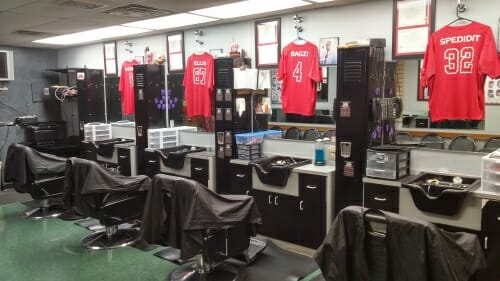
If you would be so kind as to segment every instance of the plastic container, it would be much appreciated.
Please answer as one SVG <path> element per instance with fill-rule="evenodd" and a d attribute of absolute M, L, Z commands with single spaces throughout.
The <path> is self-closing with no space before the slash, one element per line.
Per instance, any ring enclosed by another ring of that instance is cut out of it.
<path fill-rule="evenodd" d="M 111 124 L 99 123 L 89 123 L 84 125 L 84 132 L 85 140 L 88 141 L 96 141 L 107 140 L 112 138 L 112 133 Z"/>
<path fill-rule="evenodd" d="M 314 165 L 319 166 L 324 166 L 326 162 L 325 159 L 325 150 L 324 143 L 322 139 L 318 139 L 315 144 L 315 148 Z"/>
<path fill-rule="evenodd" d="M 491 153 L 487 155 L 482 158 L 482 164 L 481 185 L 483 190 L 487 191 L 496 192 L 500 192 L 500 157 L 496 157 L 500 151 L 500 149 L 496 151 Z"/>
<path fill-rule="evenodd" d="M 253 144 L 260 144 L 263 142 L 264 138 L 275 139 L 281 138 L 281 131 L 275 130 L 268 130 L 264 131 L 254 132 L 249 133 L 237 134 L 235 136 L 237 145 L 238 144 L 250 145 Z"/>

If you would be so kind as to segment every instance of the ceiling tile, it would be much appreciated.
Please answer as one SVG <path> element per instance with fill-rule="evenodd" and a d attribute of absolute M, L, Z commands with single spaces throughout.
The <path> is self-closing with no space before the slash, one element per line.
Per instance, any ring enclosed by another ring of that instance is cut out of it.
<path fill-rule="evenodd" d="M 35 0 L 1 0 L 0 3 L 0 11 L 4 11 L 8 10 L 25 5 L 29 3 L 38 2 Z"/>
<path fill-rule="evenodd" d="M 56 19 L 50 17 L 40 16 L 35 15 L 28 17 L 25 15 L 9 12 L 3 12 L 0 17 L 0 33 L 13 31 L 26 28 L 26 27 L 43 24 L 52 22 Z"/>

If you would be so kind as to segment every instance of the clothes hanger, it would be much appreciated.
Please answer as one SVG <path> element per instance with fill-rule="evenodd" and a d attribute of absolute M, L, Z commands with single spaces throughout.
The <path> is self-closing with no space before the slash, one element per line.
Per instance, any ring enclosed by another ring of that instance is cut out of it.
<path fill-rule="evenodd" d="M 446 25 L 451 26 L 460 26 L 469 24 L 474 21 L 473 20 L 463 17 L 462 17 L 460 13 L 462 13 L 466 11 L 466 7 L 464 4 L 460 4 L 460 1 L 457 5 L 456 12 L 456 19 L 455 19 Z M 454 25 L 452 24 L 457 24 L 455 23 L 459 23 L 458 25 Z"/>

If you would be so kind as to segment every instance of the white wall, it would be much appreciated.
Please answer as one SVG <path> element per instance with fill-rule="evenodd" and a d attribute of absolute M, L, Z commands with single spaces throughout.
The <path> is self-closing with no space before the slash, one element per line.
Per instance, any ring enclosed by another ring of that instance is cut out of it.
<path fill-rule="evenodd" d="M 359 39 L 376 38 L 386 38 L 386 60 L 392 59 L 392 18 L 393 0 L 372 0 L 372 1 L 346 6 L 316 9 L 297 13 L 304 18 L 302 25 L 304 29 L 301 36 L 317 44 L 320 38 L 338 36 L 341 43 Z M 254 26 L 255 19 L 241 22 L 224 24 L 197 28 L 205 32 L 201 38 L 204 42 L 202 48 L 206 50 L 223 48 L 226 54 L 233 39 L 248 53 L 255 67 Z M 58 67 L 64 67 L 88 67 L 103 68 L 102 43 L 58 50 Z M 463 16 L 491 26 L 496 39 L 498 32 L 498 22 L 500 7 L 500 0 L 483 0 L 479 1 L 463 0 L 468 7 Z M 405 111 L 414 113 L 427 111 L 427 102 L 417 102 L 417 63 L 414 59 L 405 62 Z M 144 47 L 149 46 L 156 56 L 166 53 L 166 34 L 129 39 L 134 45 L 134 51 L 136 55 L 144 55 Z M 436 30 L 455 19 L 456 0 L 436 0 Z M 294 28 L 293 14 L 281 15 L 282 47 L 296 38 L 296 32 Z M 500 106 L 486 106 L 486 132 L 500 132 L 500 123 L 487 120 L 500 120 Z M 186 58 L 197 49 L 193 28 L 184 32 Z M 127 58 L 124 49 L 124 40 L 119 40 L 117 44 L 118 66 Z"/>

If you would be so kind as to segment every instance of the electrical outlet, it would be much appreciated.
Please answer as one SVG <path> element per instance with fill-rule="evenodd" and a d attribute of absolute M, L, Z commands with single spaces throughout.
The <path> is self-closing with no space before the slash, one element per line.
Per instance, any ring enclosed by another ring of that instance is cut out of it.
<path fill-rule="evenodd" d="M 50 94 L 49 88 L 44 88 L 43 93 L 44 96 L 49 96 Z"/>

